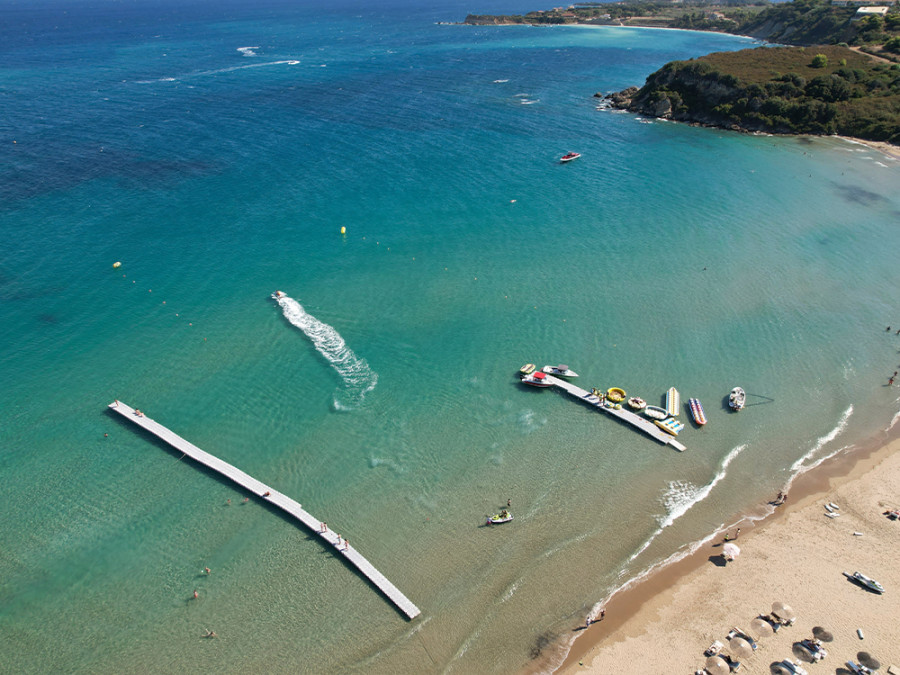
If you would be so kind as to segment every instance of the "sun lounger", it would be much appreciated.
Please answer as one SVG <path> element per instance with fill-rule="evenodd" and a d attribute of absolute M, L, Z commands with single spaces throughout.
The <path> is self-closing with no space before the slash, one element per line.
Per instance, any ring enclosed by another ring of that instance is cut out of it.
<path fill-rule="evenodd" d="M 704 651 L 704 655 L 708 657 L 713 656 L 720 653 L 724 646 L 723 642 L 716 640 Z"/>
<path fill-rule="evenodd" d="M 792 661 L 788 659 L 785 659 L 778 664 L 786 669 L 791 673 L 798 675 L 808 675 L 808 672 L 804 669 L 799 661 Z"/>
<path fill-rule="evenodd" d="M 854 673 L 858 675 L 870 675 L 873 671 L 862 664 L 858 664 L 851 660 L 848 660 L 846 664 L 850 670 Z"/>
<path fill-rule="evenodd" d="M 742 638 L 749 643 L 754 651 L 757 651 L 758 645 L 754 639 L 748 633 L 738 628 L 734 627 L 728 632 L 727 639 L 734 637 Z"/>

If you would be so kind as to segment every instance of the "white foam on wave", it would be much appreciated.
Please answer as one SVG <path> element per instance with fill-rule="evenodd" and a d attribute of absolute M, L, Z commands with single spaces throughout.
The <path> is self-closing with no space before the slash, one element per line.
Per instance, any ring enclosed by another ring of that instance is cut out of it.
<path fill-rule="evenodd" d="M 286 295 L 273 294 L 272 298 L 279 304 L 286 319 L 293 325 L 300 329 L 311 341 L 316 349 L 340 375 L 344 383 L 344 389 L 337 392 L 334 399 L 335 410 L 351 410 L 362 401 L 367 393 L 375 388 L 378 378 L 377 374 L 370 368 L 365 360 L 357 357 L 349 348 L 339 333 L 331 326 L 320 321 L 306 312 L 300 303 Z"/>
<path fill-rule="evenodd" d="M 825 435 L 819 438 L 810 450 L 797 460 L 793 464 L 790 469 L 791 474 L 791 478 L 798 473 L 807 471 L 810 467 L 805 466 L 807 462 L 819 452 L 825 445 L 833 440 L 845 429 L 854 409 L 851 404 L 844 412 L 835 428 Z M 818 460 L 813 466 L 820 464 L 822 460 Z M 829 456 L 832 456 L 837 453 L 833 453 Z"/>
<path fill-rule="evenodd" d="M 900 422 L 900 411 L 898 411 L 893 417 L 889 425 L 886 430 L 887 431 L 888 431 L 892 430 L 895 425 L 896 425 L 899 420 Z"/>
<path fill-rule="evenodd" d="M 246 57 L 258 56 L 254 50 L 261 48 L 258 46 L 249 46 L 247 47 L 238 47 L 237 50 L 238 52 L 242 53 L 242 55 Z"/>
<path fill-rule="evenodd" d="M 708 497 L 714 488 L 727 474 L 727 469 L 730 464 L 743 450 L 747 448 L 747 444 L 741 444 L 732 449 L 722 461 L 716 474 L 710 482 L 701 488 L 686 481 L 671 481 L 662 497 L 662 501 L 666 509 L 666 514 L 660 517 L 659 526 L 627 561 L 625 568 L 647 549 L 654 540 L 668 527 L 684 515 L 694 506 Z"/>

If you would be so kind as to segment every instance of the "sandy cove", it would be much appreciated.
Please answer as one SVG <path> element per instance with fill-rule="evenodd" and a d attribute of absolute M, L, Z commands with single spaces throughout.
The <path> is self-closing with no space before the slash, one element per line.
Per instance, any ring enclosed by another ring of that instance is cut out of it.
<path fill-rule="evenodd" d="M 565 674 L 588 673 L 603 675 L 622 672 L 661 675 L 694 673 L 705 666 L 704 650 L 717 640 L 723 642 L 732 626 L 748 631 L 752 618 L 769 613 L 773 602 L 785 602 L 797 612 L 796 622 L 770 637 L 760 638 L 757 653 L 743 661 L 740 673 L 770 675 L 770 665 L 787 658 L 797 660 L 792 644 L 811 637 L 813 626 L 823 627 L 834 635 L 834 641 L 823 645 L 829 654 L 821 663 L 803 665 L 809 673 L 849 675 L 846 662 L 864 650 L 883 664 L 880 673 L 900 673 L 900 521 L 889 520 L 883 513 L 900 507 L 900 439 L 867 453 L 853 453 L 796 479 L 787 503 L 753 529 L 747 522 L 737 542 L 742 552 L 734 562 L 723 565 L 720 539 L 612 599 L 606 608 L 606 617 L 583 632 L 558 672 Z M 855 585 L 841 573 L 858 571 L 881 582 L 886 592 L 881 596 Z M 831 502 L 839 506 L 840 517 L 828 518 L 824 505 Z M 858 638 L 857 629 L 861 629 L 865 639 Z"/>

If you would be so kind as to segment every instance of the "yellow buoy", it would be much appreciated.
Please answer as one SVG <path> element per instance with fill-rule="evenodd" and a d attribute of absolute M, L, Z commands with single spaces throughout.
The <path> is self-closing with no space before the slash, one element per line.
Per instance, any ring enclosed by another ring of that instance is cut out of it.
<path fill-rule="evenodd" d="M 346 234 L 346 228 L 347 227 L 343 226 L 341 228 L 341 234 Z"/>
<path fill-rule="evenodd" d="M 122 263 L 118 261 L 113 264 L 113 268 L 117 268 L 121 267 Z"/>

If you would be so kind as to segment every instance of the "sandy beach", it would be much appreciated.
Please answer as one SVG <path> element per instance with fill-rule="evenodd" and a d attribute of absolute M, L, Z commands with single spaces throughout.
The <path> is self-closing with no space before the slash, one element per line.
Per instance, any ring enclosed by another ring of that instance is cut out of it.
<path fill-rule="evenodd" d="M 724 642 L 733 626 L 752 633 L 750 622 L 760 614 L 769 614 L 775 601 L 788 604 L 796 613 L 795 624 L 781 628 L 775 635 L 758 638 L 755 654 L 742 660 L 740 672 L 766 674 L 779 671 L 771 666 L 785 659 L 800 660 L 809 673 L 851 673 L 845 662 L 858 659 L 858 652 L 866 652 L 882 664 L 880 672 L 900 673 L 900 632 L 896 629 L 900 611 L 900 567 L 897 562 L 900 522 L 889 519 L 884 512 L 900 507 L 900 441 L 895 440 L 869 453 L 864 452 L 839 459 L 796 480 L 786 503 L 775 514 L 753 527 L 746 522 L 736 543 L 742 551 L 735 560 L 726 564 L 722 556 L 722 537 L 718 537 L 695 554 L 613 598 L 607 606 L 605 618 L 583 631 L 559 672 L 606 674 L 620 672 L 639 672 L 647 674 L 694 673 L 703 669 L 706 659 L 703 652 L 715 641 Z M 794 643 L 813 636 L 813 627 L 823 628 L 833 635 L 833 641 L 823 644 L 828 657 L 811 665 Z M 883 583 L 886 592 L 881 596 L 849 581 L 842 573 L 858 571 Z M 839 506 L 839 517 L 826 517 L 829 502 Z"/>

